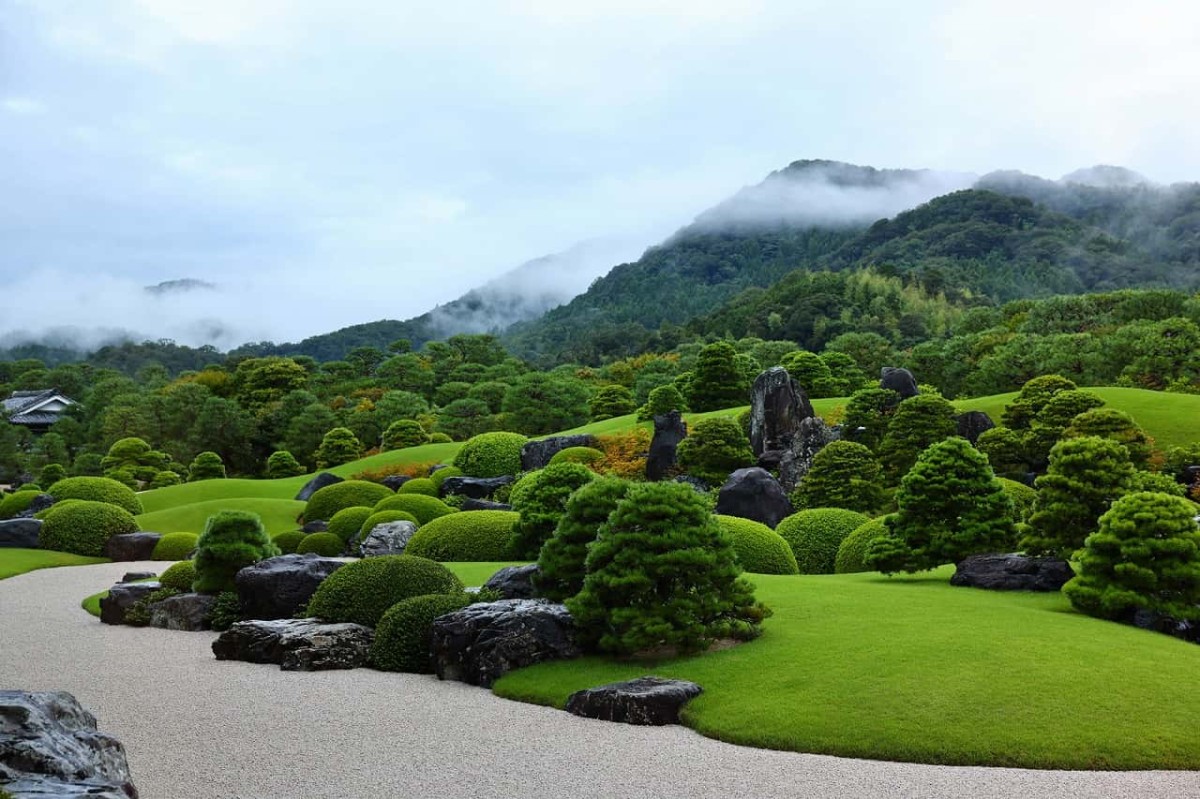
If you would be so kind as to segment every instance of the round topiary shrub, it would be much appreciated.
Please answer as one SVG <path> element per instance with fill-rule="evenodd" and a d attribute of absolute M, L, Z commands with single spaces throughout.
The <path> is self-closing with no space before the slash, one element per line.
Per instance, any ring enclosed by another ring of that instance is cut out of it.
<path fill-rule="evenodd" d="M 152 478 L 148 487 L 151 489 L 163 488 L 183 483 L 181 479 L 175 472 L 163 470 L 155 473 Z"/>
<path fill-rule="evenodd" d="M 866 563 L 867 550 L 874 541 L 886 537 L 888 533 L 884 516 L 871 520 L 855 529 L 843 540 L 837 551 L 834 572 L 840 574 L 866 572 L 875 570 Z"/>
<path fill-rule="evenodd" d="M 430 652 L 432 622 L 438 617 L 462 608 L 469 604 L 470 596 L 464 593 L 414 596 L 396 603 L 380 619 L 370 653 L 370 664 L 379 670 L 415 673 L 429 673 L 433 671 Z"/>
<path fill-rule="evenodd" d="M 326 557 L 336 557 L 341 555 L 345 549 L 345 542 L 336 535 L 328 532 L 317 532 L 305 536 L 294 550 L 299 554 L 314 553 Z"/>
<path fill-rule="evenodd" d="M 450 477 L 462 476 L 463 472 L 458 468 L 451 466 L 448 466 L 438 469 L 432 472 L 429 477 L 440 494 L 440 490 L 443 482 Z"/>
<path fill-rule="evenodd" d="M 1013 520 L 1019 523 L 1026 522 L 1032 513 L 1037 494 L 1035 489 L 1027 485 L 1007 478 L 996 477 L 1013 506 Z"/>
<path fill-rule="evenodd" d="M 539 595 L 555 601 L 562 601 L 577 594 L 581 590 L 585 575 L 585 565 L 588 547 L 595 541 L 598 530 L 628 491 L 630 482 L 617 478 L 600 478 L 581 487 L 571 495 L 553 534 L 542 547 L 538 557 L 539 570 L 535 573 L 533 579 Z"/>
<path fill-rule="evenodd" d="M 175 532 L 163 535 L 155 546 L 151 558 L 156 561 L 181 561 L 189 559 L 196 548 L 199 536 L 189 532 Z"/>
<path fill-rule="evenodd" d="M 525 493 L 538 483 L 539 477 L 541 470 L 534 470 L 521 476 L 513 483 L 509 484 L 509 490 L 506 501 L 510 504 L 523 502 Z"/>
<path fill-rule="evenodd" d="M 273 453 L 268 457 L 266 475 L 268 479 L 279 479 L 298 476 L 305 474 L 306 470 L 296 459 L 290 451 L 280 450 Z"/>
<path fill-rule="evenodd" d="M 65 468 L 62 464 L 54 463 L 50 463 L 42 468 L 38 478 L 41 485 L 52 485 L 68 476 Z"/>
<path fill-rule="evenodd" d="M 383 450 L 388 451 L 418 446 L 428 443 L 429 437 L 419 423 L 413 420 L 401 419 L 391 423 L 384 433 L 382 441 L 383 445 Z"/>
<path fill-rule="evenodd" d="M 81 500 L 63 506 L 53 505 L 44 513 L 44 521 L 39 534 L 40 548 L 88 556 L 101 556 L 108 539 L 114 535 L 133 533 L 139 529 L 136 521 L 128 511 L 110 503 Z"/>
<path fill-rule="evenodd" d="M 833 507 L 868 513 L 882 505 L 884 500 L 881 475 L 882 468 L 878 460 L 867 446 L 850 441 L 836 440 L 819 450 L 813 459 L 811 468 L 790 496 L 794 509 L 805 509 Z"/>
<path fill-rule="evenodd" d="M 371 508 L 382 500 L 393 496 L 393 492 L 383 485 L 362 480 L 347 480 L 320 489 L 312 495 L 305 507 L 304 519 L 309 522 L 317 520 L 330 521 L 337 512 L 346 508 L 361 506 Z"/>
<path fill-rule="evenodd" d="M 443 432 L 435 432 L 430 434 L 428 443 L 433 444 L 452 443 L 454 438 Z"/>
<path fill-rule="evenodd" d="M 67 478 L 52 485 L 47 492 L 57 500 L 76 499 L 108 503 L 119 507 L 134 515 L 142 514 L 143 508 L 133 490 L 117 481 L 102 477 L 81 476 Z"/>
<path fill-rule="evenodd" d="M 411 597 L 432 594 L 459 594 L 464 587 L 457 577 L 444 566 L 426 558 L 405 554 L 373 557 L 350 563 L 335 571 L 320 584 L 308 606 L 308 614 L 333 623 L 349 622 L 375 627 L 386 611 L 398 602 Z"/>
<path fill-rule="evenodd" d="M 435 519 L 420 528 L 407 544 L 406 553 L 439 561 L 500 561 L 513 559 L 509 544 L 513 528 L 520 515 L 511 511 L 469 511 Z"/>
<path fill-rule="evenodd" d="M 764 574 L 797 574 L 799 571 L 796 559 L 788 542 L 777 533 L 765 525 L 755 521 L 737 517 L 716 514 L 717 521 L 731 538 L 738 561 L 744 570 L 748 572 Z"/>
<path fill-rule="evenodd" d="M 827 574 L 834 573 L 837 554 L 842 541 L 853 531 L 869 521 L 869 517 L 857 512 L 839 508 L 806 509 L 786 518 L 776 527 L 776 532 L 786 540 L 794 554 L 801 574 Z"/>
<path fill-rule="evenodd" d="M 715 486 L 723 484 L 732 471 L 755 464 L 749 441 L 736 421 L 727 417 L 714 417 L 698 421 L 689 435 L 680 443 L 677 452 L 679 465 L 686 473 Z"/>
<path fill-rule="evenodd" d="M 351 541 L 362 529 L 364 523 L 374 512 L 371 507 L 356 506 L 343 509 L 334 514 L 327 524 L 327 532 L 334 534 L 345 543 Z"/>
<path fill-rule="evenodd" d="M 577 447 L 569 447 L 559 451 L 549 460 L 549 465 L 554 465 L 562 463 L 576 463 L 591 467 L 604 460 L 606 456 L 602 451 L 591 447 L 579 446 Z"/>
<path fill-rule="evenodd" d="M 519 474 L 521 470 L 521 451 L 528 440 L 524 435 L 508 432 L 491 432 L 474 436 L 465 443 L 456 455 L 453 465 L 461 470 L 466 476 L 485 478 Z"/>
<path fill-rule="evenodd" d="M 191 592 L 195 577 L 195 565 L 193 561 L 183 560 L 169 567 L 160 575 L 159 580 L 162 587 L 185 593 Z"/>
<path fill-rule="evenodd" d="M 296 553 L 301 542 L 307 537 L 303 531 L 297 530 L 280 533 L 272 537 L 272 541 L 280 550 L 281 554 L 291 554 Z"/>
<path fill-rule="evenodd" d="M 234 577 L 239 570 L 266 558 L 280 555 L 280 550 L 271 542 L 259 515 L 244 511 L 221 511 L 209 518 L 204 531 L 198 541 L 195 559 L 197 576 L 194 590 L 204 593 L 218 593 L 222 591 L 236 591 Z"/>
<path fill-rule="evenodd" d="M 552 535 L 565 510 L 566 503 L 573 492 L 595 479 L 595 473 L 581 464 L 569 462 L 551 465 L 538 472 L 528 486 L 518 493 L 515 499 L 510 498 L 513 511 L 519 514 L 519 520 L 513 529 L 510 549 L 516 558 L 530 560 L 537 558 L 542 546 Z"/>
<path fill-rule="evenodd" d="M 406 482 L 397 489 L 396 494 L 418 494 L 433 497 L 438 497 L 439 493 L 438 485 L 432 478 L 416 478 Z"/>
<path fill-rule="evenodd" d="M 189 465 L 187 481 L 192 482 L 214 479 L 224 479 L 226 475 L 226 470 L 223 462 L 218 453 L 206 451 L 198 454 Z"/>
<path fill-rule="evenodd" d="M 375 505 L 372 511 L 377 512 L 388 510 L 404 511 L 412 515 L 419 525 L 424 525 L 436 519 L 457 512 L 452 508 L 435 497 L 430 497 L 420 494 L 397 494 L 386 498 Z"/>
<path fill-rule="evenodd" d="M 30 506 L 35 498 L 40 495 L 38 491 L 25 491 L 21 490 L 6 496 L 0 501 L 0 519 L 10 519 L 16 516 L 16 514 L 23 512 Z"/>
<path fill-rule="evenodd" d="M 411 522 L 419 527 L 419 523 L 414 515 L 406 511 L 394 510 L 373 511 L 364 521 L 360 528 L 360 538 L 365 538 L 368 533 L 378 525 L 383 524 L 400 521 L 406 521 Z"/>

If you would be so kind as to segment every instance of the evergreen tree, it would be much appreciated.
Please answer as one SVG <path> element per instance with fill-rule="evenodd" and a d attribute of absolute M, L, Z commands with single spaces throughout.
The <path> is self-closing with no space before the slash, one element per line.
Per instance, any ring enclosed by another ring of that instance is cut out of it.
<path fill-rule="evenodd" d="M 861 444 L 838 440 L 830 443 L 819 451 L 814 458 L 811 469 L 791 496 L 792 503 L 797 510 L 811 508 L 840 508 L 869 513 L 879 508 L 884 502 L 880 463 L 869 449 Z"/>
<path fill-rule="evenodd" d="M 528 483 L 512 501 L 512 509 L 519 514 L 519 519 L 513 527 L 509 548 L 517 558 L 527 560 L 536 559 L 544 543 L 551 537 L 563 514 L 568 501 L 573 492 L 595 479 L 595 473 L 580 463 L 555 463 L 531 475 Z"/>
<path fill-rule="evenodd" d="M 428 435 L 417 421 L 402 419 L 394 422 L 388 427 L 383 436 L 383 449 L 387 451 L 419 446 L 428 442 Z"/>
<path fill-rule="evenodd" d="M 1019 430 L 1027 429 L 1046 404 L 1059 392 L 1075 390 L 1077 386 L 1074 382 L 1059 375 L 1050 374 L 1037 377 L 1027 381 L 1022 387 L 1018 395 L 1004 410 L 1002 416 L 1002 423 L 1010 429 Z"/>
<path fill-rule="evenodd" d="M 1029 464 L 1025 448 L 1025 436 L 1018 432 L 1003 426 L 998 426 L 981 433 L 975 446 L 986 455 L 995 473 L 1016 480 L 1021 480 L 1029 470 Z"/>
<path fill-rule="evenodd" d="M 922 451 L 933 444 L 955 435 L 957 431 L 956 413 L 952 404 L 940 396 L 929 394 L 921 394 L 907 399 L 900 403 L 888 425 L 888 430 L 880 446 L 880 458 L 893 478 L 900 478 L 911 468 Z"/>
<path fill-rule="evenodd" d="M 194 590 L 203 593 L 216 593 L 236 590 L 234 578 L 238 571 L 261 560 L 281 554 L 279 548 L 271 541 L 259 516 L 246 511 L 222 511 L 210 517 L 196 545 Z"/>
<path fill-rule="evenodd" d="M 666 384 L 655 388 L 650 391 L 645 405 L 638 409 L 637 421 L 650 421 L 656 416 L 665 414 L 673 410 L 685 411 L 689 410 L 682 394 L 674 384 Z"/>
<path fill-rule="evenodd" d="M 533 576 L 537 595 L 560 602 L 576 595 L 582 588 L 586 571 L 585 563 L 589 546 L 595 541 L 599 530 L 628 491 L 631 483 L 618 478 L 600 478 L 578 488 L 569 498 L 552 536 L 543 545 L 538 556 L 538 572 Z"/>
<path fill-rule="evenodd" d="M 690 433 L 680 444 L 677 450 L 678 465 L 687 473 L 715 486 L 723 484 L 731 472 L 753 465 L 755 461 L 747 436 L 735 420 L 725 417 L 713 417 L 697 422 Z"/>
<path fill-rule="evenodd" d="M 210 451 L 198 453 L 191 463 L 188 469 L 188 482 L 193 482 L 211 479 L 221 479 L 226 477 L 226 472 L 224 464 L 218 454 Z"/>
<path fill-rule="evenodd" d="M 701 412 L 718 410 L 747 404 L 750 385 L 739 372 L 735 359 L 737 354 L 732 344 L 726 341 L 719 341 L 706 346 L 700 351 L 690 386 L 687 403 L 694 411 Z"/>
<path fill-rule="evenodd" d="M 589 391 L 586 385 L 574 377 L 535 372 L 523 376 L 515 381 L 505 395 L 502 408 L 514 430 L 529 435 L 541 435 L 568 429 L 582 425 L 587 421 L 587 402 L 589 398 Z"/>
<path fill-rule="evenodd" d="M 272 479 L 278 479 L 302 475 L 306 472 L 303 467 L 294 457 L 291 453 L 285 450 L 280 450 L 272 453 L 267 462 L 267 478 Z"/>
<path fill-rule="evenodd" d="M 1105 404 L 1101 398 L 1090 392 L 1075 389 L 1058 391 L 1044 404 L 1033 420 L 1024 438 L 1024 451 L 1038 472 L 1044 469 L 1051 450 L 1071 424 L 1074 418 L 1087 411 L 1101 407 Z"/>
<path fill-rule="evenodd" d="M 1064 438 L 1074 438 L 1086 436 L 1098 436 L 1118 442 L 1128 451 L 1130 461 L 1137 468 L 1145 468 L 1152 449 L 1145 433 L 1129 414 L 1115 409 L 1107 408 L 1098 408 L 1081 414 L 1073 419 L 1063 434 Z"/>
<path fill-rule="evenodd" d="M 832 396 L 831 392 L 834 386 L 832 371 L 823 359 L 814 353 L 804 350 L 800 350 L 786 354 L 782 360 L 782 365 L 788 372 L 790 376 L 797 380 L 809 396 L 814 398 Z M 850 358 L 843 353 L 842 357 Z"/>
<path fill-rule="evenodd" d="M 362 445 L 349 429 L 342 427 L 338 427 L 329 431 L 324 437 L 320 446 L 315 454 L 319 468 L 324 469 L 350 462 L 362 457 Z"/>
<path fill-rule="evenodd" d="M 631 391 L 623 385 L 612 384 L 601 387 L 588 403 L 592 421 L 600 421 L 632 413 L 638 408 Z"/>
<path fill-rule="evenodd" d="M 897 392 L 876 387 L 861 389 L 855 392 L 850 398 L 843 421 L 843 427 L 851 439 L 877 452 L 886 434 L 892 417 L 901 399 Z"/>

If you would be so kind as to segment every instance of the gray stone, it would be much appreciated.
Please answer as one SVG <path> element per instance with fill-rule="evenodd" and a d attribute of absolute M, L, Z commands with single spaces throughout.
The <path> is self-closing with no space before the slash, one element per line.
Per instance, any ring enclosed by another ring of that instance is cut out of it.
<path fill-rule="evenodd" d="M 674 478 L 672 482 L 689 485 L 699 494 L 707 494 L 711 488 L 703 479 L 690 475 L 680 475 Z"/>
<path fill-rule="evenodd" d="M 306 534 L 310 534 L 328 531 L 328 522 L 325 520 L 314 520 L 305 523 L 301 529 L 302 532 Z"/>
<path fill-rule="evenodd" d="M 381 484 L 393 491 L 395 491 L 413 478 L 406 475 L 389 475 L 380 480 Z"/>
<path fill-rule="evenodd" d="M 369 530 L 358 546 L 360 556 L 364 558 L 376 556 L 404 554 L 408 542 L 417 531 L 417 525 L 412 522 L 403 520 L 378 524 Z"/>
<path fill-rule="evenodd" d="M 596 442 L 595 437 L 589 434 L 552 437 L 529 441 L 524 446 L 521 453 L 521 459 L 522 471 L 529 471 L 544 468 L 553 456 L 564 449 L 575 447 L 593 447 Z"/>
<path fill-rule="evenodd" d="M 84 796 L 103 799 L 137 799 L 138 793 L 132 781 L 124 749 L 118 740 L 99 731 L 95 717 L 81 706 L 72 694 L 64 692 L 29 692 L 6 690 L 0 692 L 0 787 L 19 799 L 27 797 L 65 797 Z"/>
<path fill-rule="evenodd" d="M 565 606 L 542 599 L 514 599 L 472 605 L 437 618 L 433 621 L 431 651 L 435 672 L 440 679 L 456 680 L 487 687 L 510 671 L 544 661 L 576 657 L 581 654 L 574 623 Z"/>
<path fill-rule="evenodd" d="M 449 495 L 460 495 L 475 499 L 487 499 L 503 486 L 511 484 L 516 480 L 514 476 L 509 475 L 490 478 L 480 478 L 461 476 L 447 477 L 440 486 L 440 493 L 443 497 Z"/>
<path fill-rule="evenodd" d="M 300 608 L 306 605 L 322 581 L 343 565 L 342 561 L 320 556 L 314 553 L 284 555 L 265 559 L 242 569 L 234 576 L 242 617 L 248 619 L 277 619 L 292 618 Z"/>
<path fill-rule="evenodd" d="M 122 583 L 142 581 L 157 577 L 157 573 L 150 571 L 132 571 L 124 574 L 120 581 Z"/>
<path fill-rule="evenodd" d="M 919 395 L 920 391 L 916 379 L 908 369 L 884 366 L 881 370 L 880 388 L 894 391 L 900 395 L 901 401 L 908 398 Z"/>
<path fill-rule="evenodd" d="M 789 449 L 803 419 L 814 416 L 814 411 L 803 387 L 782 367 L 777 366 L 760 373 L 754 382 L 751 393 L 750 437 L 752 450 L 756 457 L 768 451 Z"/>
<path fill-rule="evenodd" d="M 957 415 L 957 434 L 966 439 L 974 446 L 981 434 L 997 426 L 989 415 L 981 411 L 969 411 Z"/>
<path fill-rule="evenodd" d="M 100 621 L 106 624 L 120 625 L 125 623 L 125 614 L 133 605 L 146 596 L 162 587 L 158 581 L 126 582 L 119 583 L 110 588 L 107 595 L 100 599 Z"/>
<path fill-rule="evenodd" d="M 967 557 L 957 564 L 956 571 L 950 581 L 952 585 L 997 590 L 1012 590 L 1056 592 L 1075 575 L 1068 562 L 1062 559 L 1029 557 L 1019 554 L 981 554 Z"/>
<path fill-rule="evenodd" d="M 137 532 L 139 533 L 120 534 L 110 537 L 104 547 L 104 555 L 113 561 L 119 562 L 140 561 L 150 560 L 155 547 L 161 538 L 161 534 L 149 532 Z"/>
<path fill-rule="evenodd" d="M 39 548 L 39 538 L 42 520 L 34 519 L 17 518 L 17 519 L 0 520 L 0 548 Z"/>
<path fill-rule="evenodd" d="M 51 494 L 42 493 L 37 495 L 27 507 L 26 509 L 16 514 L 13 518 L 32 518 L 38 513 L 47 509 L 56 503 L 56 499 Z"/>
<path fill-rule="evenodd" d="M 751 467 L 734 471 L 719 492 L 716 507 L 717 514 L 749 519 L 762 523 L 773 529 L 793 511 L 790 501 L 777 480 L 767 470 L 757 467 Z"/>
<path fill-rule="evenodd" d="M 533 584 L 533 578 L 539 571 L 538 565 L 534 563 L 520 566 L 511 566 L 502 568 L 490 577 L 483 587 L 499 593 L 503 599 L 530 599 L 536 595 Z"/>
<path fill-rule="evenodd" d="M 572 714 L 584 717 L 631 724 L 660 726 L 680 723 L 679 714 L 682 706 L 702 692 L 702 688 L 693 682 L 648 676 L 628 681 L 608 684 L 575 692 L 568 698 L 565 709 Z"/>
<path fill-rule="evenodd" d="M 660 481 L 666 478 L 677 462 L 677 447 L 688 434 L 687 426 L 678 410 L 672 410 L 665 414 L 654 416 L 654 432 L 647 457 L 646 476 L 649 481 Z"/>
<path fill-rule="evenodd" d="M 163 629 L 183 631 L 199 631 L 211 629 L 210 616 L 217 599 L 214 595 L 194 593 L 178 594 L 149 606 L 149 626 Z"/>
<path fill-rule="evenodd" d="M 256 620 L 236 622 L 213 642 L 212 649 L 217 660 L 236 660 L 254 663 L 271 663 L 280 665 L 282 670 L 309 671 L 355 668 L 366 665 L 374 634 L 372 628 L 350 623 L 326 624 L 317 619 Z"/>
<path fill-rule="evenodd" d="M 813 460 L 819 451 L 837 438 L 833 430 L 819 417 L 813 416 L 802 421 L 789 449 L 783 453 L 779 463 L 780 483 L 786 493 L 794 490 L 811 468 Z"/>
<path fill-rule="evenodd" d="M 307 501 L 316 491 L 327 486 L 342 482 L 343 478 L 328 472 L 321 472 L 307 482 L 294 499 L 300 501 Z"/>
<path fill-rule="evenodd" d="M 512 506 L 508 504 L 488 500 L 468 498 L 464 501 L 460 510 L 465 511 L 493 510 L 512 511 Z"/>

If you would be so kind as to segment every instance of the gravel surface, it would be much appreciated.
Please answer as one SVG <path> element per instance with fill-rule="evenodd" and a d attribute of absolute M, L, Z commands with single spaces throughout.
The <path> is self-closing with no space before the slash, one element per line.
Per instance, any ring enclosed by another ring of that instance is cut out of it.
<path fill-rule="evenodd" d="M 163 563 L 122 563 L 42 570 L 0 581 L 0 689 L 66 689 L 98 717 L 102 729 L 124 742 L 134 778 L 144 799 L 279 799 L 491 797 L 610 797 L 628 799 L 644 797 L 786 797 L 790 799 L 1053 797 L 1060 799 L 1111 797 L 1169 799 L 1200 796 L 1200 772 L 1065 772 L 946 767 L 853 760 L 736 747 L 707 739 L 683 728 L 641 728 L 576 718 L 564 712 L 503 700 L 481 689 L 425 677 L 371 671 L 288 673 L 271 666 L 215 661 L 209 648 L 214 635 L 105 626 L 78 606 L 82 598 L 105 588 L 126 571 L 147 568 L 161 572 Z"/>

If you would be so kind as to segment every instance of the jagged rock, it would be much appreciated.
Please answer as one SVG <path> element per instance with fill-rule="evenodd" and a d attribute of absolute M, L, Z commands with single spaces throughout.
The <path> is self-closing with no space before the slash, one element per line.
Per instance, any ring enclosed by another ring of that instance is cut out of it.
<path fill-rule="evenodd" d="M 381 484 L 393 491 L 395 491 L 413 478 L 406 475 L 389 475 L 381 480 Z"/>
<path fill-rule="evenodd" d="M 488 500 L 468 498 L 464 501 L 460 510 L 465 511 L 493 510 L 512 511 L 512 506 L 508 504 Z"/>
<path fill-rule="evenodd" d="M 302 532 L 306 534 L 310 534 L 328 531 L 328 523 L 324 520 L 315 520 L 305 523 L 301 529 Z"/>
<path fill-rule="evenodd" d="M 40 548 L 39 539 L 42 520 L 21 518 L 17 519 L 0 520 L 0 548 Z"/>
<path fill-rule="evenodd" d="M 647 457 L 646 476 L 649 481 L 659 481 L 664 479 L 677 462 L 677 449 L 679 444 L 688 435 L 687 426 L 678 410 L 674 410 L 654 417 L 654 432 Z"/>
<path fill-rule="evenodd" d="M 441 496 L 454 495 L 460 495 L 475 499 L 486 499 L 491 497 L 498 489 L 515 481 L 515 477 L 510 475 L 490 478 L 479 478 L 463 476 L 447 477 L 442 483 L 440 489 Z"/>
<path fill-rule="evenodd" d="M 511 566 L 502 568 L 490 577 L 483 587 L 498 592 L 503 599 L 529 599 L 535 596 L 533 581 L 534 575 L 538 573 L 539 569 L 536 563 L 519 566 Z"/>
<path fill-rule="evenodd" d="M 213 642 L 212 649 L 217 660 L 237 660 L 254 663 L 271 663 L 280 665 L 282 670 L 308 671 L 357 668 L 366 665 L 374 634 L 372 628 L 350 623 L 326 624 L 316 618 L 299 619 L 257 620 L 236 622 Z"/>
<path fill-rule="evenodd" d="M 294 499 L 298 501 L 307 501 L 316 491 L 327 486 L 342 482 L 343 478 L 328 472 L 321 472 L 307 482 Z"/>
<path fill-rule="evenodd" d="M 343 565 L 342 561 L 320 556 L 314 553 L 284 555 L 266 559 L 241 569 L 234 577 L 243 618 L 264 620 L 290 618 L 307 603 L 323 580 Z"/>
<path fill-rule="evenodd" d="M 967 439 L 972 445 L 976 443 L 981 434 L 997 426 L 989 415 L 981 411 L 969 411 L 957 415 L 957 435 Z"/>
<path fill-rule="evenodd" d="M 177 595 L 149 605 L 149 626 L 163 629 L 183 631 L 200 631 L 210 629 L 210 617 L 217 598 L 209 594 L 188 593 Z"/>
<path fill-rule="evenodd" d="M 908 369 L 884 366 L 881 370 L 880 388 L 894 391 L 900 395 L 901 401 L 908 398 L 919 395 L 920 391 L 916 379 Z"/>
<path fill-rule="evenodd" d="M 109 589 L 107 596 L 101 598 L 99 602 L 101 622 L 112 625 L 120 625 L 125 623 L 125 613 L 139 600 L 162 587 L 158 581 L 140 582 L 133 582 L 123 581 Z"/>
<path fill-rule="evenodd" d="M 151 560 L 154 549 L 161 538 L 161 534 L 149 532 L 137 532 L 139 533 L 120 534 L 110 537 L 104 547 L 104 555 L 113 561 L 122 562 Z"/>
<path fill-rule="evenodd" d="M 584 717 L 631 724 L 660 726 L 680 723 L 679 714 L 682 706 L 702 692 L 702 687 L 693 682 L 648 676 L 628 681 L 608 684 L 575 692 L 569 696 L 565 708 L 570 713 Z"/>
<path fill-rule="evenodd" d="M 803 387 L 782 367 L 777 366 L 760 373 L 754 382 L 751 393 L 750 436 L 752 450 L 757 457 L 767 451 L 789 449 L 803 419 L 814 416 L 814 411 Z"/>
<path fill-rule="evenodd" d="M 1142 629 L 1172 636 L 1191 643 L 1200 643 L 1200 623 L 1187 620 L 1181 620 L 1146 609 L 1138 609 L 1126 618 L 1119 620 Z"/>
<path fill-rule="evenodd" d="M 791 448 L 784 453 L 779 464 L 780 483 L 786 493 L 793 491 L 810 469 L 817 453 L 828 444 L 837 439 L 834 432 L 820 417 L 815 416 L 804 419 L 801 423 L 792 443 Z"/>
<path fill-rule="evenodd" d="M 157 573 L 150 571 L 134 571 L 130 572 L 126 572 L 119 582 L 123 583 L 141 581 L 157 577 Z"/>
<path fill-rule="evenodd" d="M 55 504 L 57 500 L 52 495 L 44 493 L 39 493 L 32 501 L 25 510 L 15 514 L 14 518 L 32 518 L 38 513 L 47 509 Z"/>
<path fill-rule="evenodd" d="M 773 529 L 793 511 L 790 501 L 777 480 L 767 470 L 757 467 L 750 467 L 734 471 L 719 491 L 715 513 L 758 521 Z"/>
<path fill-rule="evenodd" d="M 542 599 L 514 599 L 472 605 L 437 618 L 433 621 L 431 651 L 437 677 L 488 687 L 509 671 L 548 660 L 577 657 L 581 654 L 573 620 L 565 606 Z"/>
<path fill-rule="evenodd" d="M 522 472 L 544 468 L 553 456 L 564 449 L 575 447 L 593 447 L 596 442 L 595 437 L 589 434 L 579 434 L 581 435 L 560 436 L 528 441 L 524 446 L 521 453 Z"/>
<path fill-rule="evenodd" d="M 788 450 L 773 449 L 767 450 L 758 456 L 756 465 L 769 471 L 777 470 Z"/>
<path fill-rule="evenodd" d="M 4 690 L 0 692 L 0 788 L 19 799 L 30 797 L 67 797 L 86 796 L 95 799 L 137 799 L 138 793 L 133 783 L 123 746 L 118 740 L 99 731 L 95 717 L 83 708 L 72 694 L 63 691 L 39 692 Z"/>
<path fill-rule="evenodd" d="M 711 487 L 703 480 L 697 477 L 689 475 L 679 475 L 674 478 L 672 482 L 689 485 L 698 493 L 703 494 L 707 494 Z"/>
<path fill-rule="evenodd" d="M 1015 590 L 1052 592 L 1059 591 L 1065 583 L 1075 576 L 1067 561 L 1054 558 L 1038 558 L 1015 554 L 981 554 L 968 557 L 958 563 L 956 570 L 950 581 L 952 585 L 972 587 L 994 590 Z"/>
<path fill-rule="evenodd" d="M 375 556 L 404 554 L 408 542 L 417 531 L 417 525 L 409 521 L 396 521 L 378 524 L 369 530 L 358 546 L 360 556 L 365 558 Z"/>

